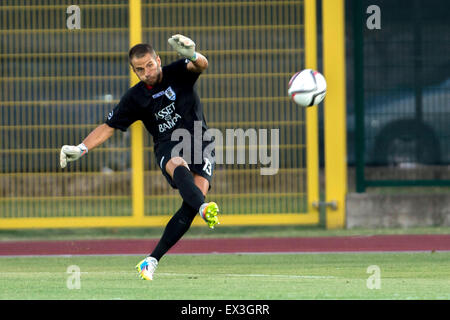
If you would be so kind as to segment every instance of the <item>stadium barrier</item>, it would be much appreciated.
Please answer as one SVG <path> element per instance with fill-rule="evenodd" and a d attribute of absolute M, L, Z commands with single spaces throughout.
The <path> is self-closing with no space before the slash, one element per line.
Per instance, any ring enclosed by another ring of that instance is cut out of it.
<path fill-rule="evenodd" d="M 317 67 L 317 39 L 316 4 L 314 0 L 260 1 L 91 1 L 70 7 L 43 0 L 35 0 L 32 5 L 14 1 L 4 1 L 1 6 L 1 30 L 0 153 L 0 228 L 37 228 L 163 226 L 182 203 L 177 191 L 170 189 L 155 162 L 152 141 L 140 122 L 136 122 L 126 133 L 117 132 L 103 145 L 64 169 L 59 168 L 59 150 L 63 144 L 77 144 L 103 120 L 129 86 L 138 81 L 128 66 L 127 53 L 130 46 L 140 42 L 151 42 L 165 64 L 177 58 L 167 45 L 167 40 L 172 34 L 181 33 L 191 37 L 197 44 L 197 49 L 208 57 L 210 68 L 198 79 L 197 88 L 202 101 L 208 125 L 224 134 L 231 129 L 235 134 L 244 133 L 244 146 L 234 146 L 233 153 L 243 147 L 247 161 L 253 151 L 261 145 L 261 140 L 251 143 L 252 133 L 264 130 L 278 132 L 279 167 L 273 175 L 261 175 L 267 163 L 225 163 L 217 165 L 208 199 L 218 202 L 221 209 L 221 226 L 244 225 L 320 224 L 320 210 L 325 210 L 325 226 L 330 228 L 344 227 L 346 182 L 345 155 L 345 103 L 344 0 L 324 0 L 322 8 L 324 39 L 324 72 L 329 89 L 325 103 L 325 150 L 326 188 L 323 202 L 319 194 L 318 108 L 299 109 L 287 96 L 287 84 L 291 75 L 300 69 Z M 202 220 L 196 219 L 193 225 L 203 225 Z M 229 146 L 217 149 L 224 153 Z M 268 154 L 275 151 L 272 144 Z"/>

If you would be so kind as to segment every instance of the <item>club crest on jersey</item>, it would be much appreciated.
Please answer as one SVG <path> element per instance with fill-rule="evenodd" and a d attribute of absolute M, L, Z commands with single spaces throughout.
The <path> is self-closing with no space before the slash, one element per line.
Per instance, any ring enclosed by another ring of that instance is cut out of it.
<path fill-rule="evenodd" d="M 176 95 L 172 88 L 169 86 L 164 92 L 164 93 L 168 99 L 172 100 L 170 101 L 175 101 L 176 99 Z"/>

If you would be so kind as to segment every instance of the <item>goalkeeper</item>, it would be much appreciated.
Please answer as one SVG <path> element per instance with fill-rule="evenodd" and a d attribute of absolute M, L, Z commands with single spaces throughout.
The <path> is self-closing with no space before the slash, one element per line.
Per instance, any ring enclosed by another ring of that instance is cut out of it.
<path fill-rule="evenodd" d="M 195 43 L 190 39 L 182 35 L 174 35 L 167 41 L 183 58 L 163 67 L 160 58 L 149 44 L 139 44 L 132 47 L 129 52 L 129 63 L 140 81 L 125 93 L 116 107 L 109 113 L 105 122 L 97 127 L 77 146 L 63 145 L 60 154 L 60 164 L 62 168 L 66 167 L 67 162 L 74 161 L 91 151 L 111 137 L 115 129 L 126 131 L 131 124 L 138 120 L 142 120 L 146 128 L 153 137 L 155 156 L 164 176 L 173 188 L 178 189 L 183 201 L 181 206 L 168 223 L 160 240 L 151 254 L 138 263 L 136 267 L 142 279 L 151 280 L 160 259 L 188 230 L 198 212 L 211 229 L 218 223 L 218 205 L 213 202 L 205 203 L 205 197 L 209 189 L 215 163 L 214 152 L 200 157 L 202 163 L 195 163 L 193 154 L 190 159 L 184 159 L 187 155 L 172 155 L 172 149 L 180 142 L 171 140 L 171 133 L 176 129 L 187 129 L 191 134 L 191 150 L 196 150 L 194 143 L 201 143 L 203 151 L 207 145 L 193 140 L 194 122 L 198 121 L 202 126 L 203 133 L 207 128 L 199 98 L 193 87 L 200 74 L 208 68 L 208 60 L 201 54 L 195 51 Z"/>

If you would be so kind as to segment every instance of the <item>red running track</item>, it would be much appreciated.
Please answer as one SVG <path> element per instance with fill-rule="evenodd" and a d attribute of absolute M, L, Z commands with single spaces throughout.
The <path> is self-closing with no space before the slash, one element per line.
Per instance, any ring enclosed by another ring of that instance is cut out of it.
<path fill-rule="evenodd" d="M 305 253 L 332 252 L 385 252 L 418 251 L 450 251 L 450 235 L 377 235 L 373 236 L 355 236 L 321 237 L 271 238 L 231 238 L 209 239 L 181 239 L 167 254 L 197 254 L 220 253 L 288 253 L 292 252 Z M 81 255 L 126 254 L 146 255 L 150 253 L 159 239 L 107 239 L 105 240 L 42 241 L 6 241 L 0 242 L 0 256 L 37 255 Z"/>

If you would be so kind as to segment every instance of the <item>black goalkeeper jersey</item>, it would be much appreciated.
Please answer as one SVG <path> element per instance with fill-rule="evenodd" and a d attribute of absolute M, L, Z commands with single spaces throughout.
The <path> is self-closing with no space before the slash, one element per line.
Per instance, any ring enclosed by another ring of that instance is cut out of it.
<path fill-rule="evenodd" d="M 153 137 L 155 145 L 165 141 L 170 141 L 172 132 L 176 129 L 182 128 L 188 130 L 192 135 L 194 132 L 194 121 L 202 121 L 202 125 L 203 133 L 207 128 L 200 100 L 194 89 L 194 85 L 200 74 L 188 71 L 187 66 L 188 60 L 182 59 L 174 62 L 162 68 L 163 77 L 162 82 L 153 87 L 149 88 L 145 83 L 141 81 L 134 86 L 127 90 L 116 107 L 109 113 L 105 122 L 108 126 L 125 131 L 133 123 L 138 120 L 142 121 L 147 129 Z"/>

